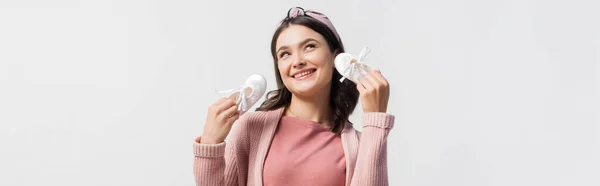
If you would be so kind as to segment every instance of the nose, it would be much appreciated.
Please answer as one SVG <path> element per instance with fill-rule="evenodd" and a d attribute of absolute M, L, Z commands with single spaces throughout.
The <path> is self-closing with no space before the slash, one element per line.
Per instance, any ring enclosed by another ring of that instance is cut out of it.
<path fill-rule="evenodd" d="M 293 68 L 297 68 L 296 69 L 304 67 L 306 64 L 307 63 L 303 56 L 301 54 L 299 55 L 295 55 L 297 56 L 296 59 L 292 65 L 293 65 Z"/>

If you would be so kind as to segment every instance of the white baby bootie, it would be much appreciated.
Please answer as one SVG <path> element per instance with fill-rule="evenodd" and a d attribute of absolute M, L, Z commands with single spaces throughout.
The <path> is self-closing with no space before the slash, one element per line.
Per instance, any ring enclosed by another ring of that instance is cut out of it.
<path fill-rule="evenodd" d="M 233 98 L 236 102 L 240 116 L 249 110 L 264 94 L 267 86 L 267 82 L 263 76 L 256 74 L 251 74 L 240 88 L 222 91 L 218 91 L 218 93 L 225 94 L 225 97 Z"/>
<path fill-rule="evenodd" d="M 338 72 L 343 76 L 340 80 L 342 83 L 344 79 L 348 79 L 357 84 L 361 78 L 372 69 L 364 63 L 364 59 L 366 55 L 370 52 L 369 48 L 365 46 L 357 58 L 351 54 L 347 53 L 341 53 L 337 55 L 334 61 L 335 66 Z"/>

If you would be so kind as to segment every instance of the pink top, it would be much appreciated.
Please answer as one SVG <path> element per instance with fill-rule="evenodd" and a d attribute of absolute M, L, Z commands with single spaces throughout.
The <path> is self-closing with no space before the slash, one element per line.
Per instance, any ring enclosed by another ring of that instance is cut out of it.
<path fill-rule="evenodd" d="M 345 174 L 346 162 L 344 156 L 344 152 L 340 136 L 332 132 L 317 122 L 294 117 L 282 116 L 274 136 L 265 160 L 263 175 L 263 182 L 265 186 L 274 186 L 285 185 L 289 186 L 296 185 L 344 186 L 345 182 Z"/>
<path fill-rule="evenodd" d="M 217 144 L 201 144 L 201 135 L 193 141 L 193 151 L 194 155 L 193 168 L 196 185 L 201 186 L 263 186 L 263 177 L 264 163 L 278 124 L 283 114 L 284 106 L 275 110 L 250 112 L 241 116 L 234 124 L 225 142 Z M 389 186 L 387 167 L 387 137 L 394 124 L 394 115 L 383 113 L 368 112 L 363 114 L 362 122 L 363 132 L 356 131 L 348 122 L 341 134 L 341 138 L 346 164 L 345 182 L 346 186 Z"/>

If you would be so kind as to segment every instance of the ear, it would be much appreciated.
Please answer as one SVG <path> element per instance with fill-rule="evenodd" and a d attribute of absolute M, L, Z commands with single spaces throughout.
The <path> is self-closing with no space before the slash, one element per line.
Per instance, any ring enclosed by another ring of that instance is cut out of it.
<path fill-rule="evenodd" d="M 339 53 L 340 55 L 339 49 L 335 49 L 333 53 L 334 55 L 334 59 Z"/>
<path fill-rule="evenodd" d="M 335 58 L 338 54 L 338 49 L 337 49 L 333 51 L 332 54 L 332 61 L 331 59 L 332 66 L 335 72 L 336 67 L 335 66 Z"/>
<path fill-rule="evenodd" d="M 336 58 L 339 53 L 340 55 L 339 49 L 335 49 L 333 53 L 333 58 L 334 60 L 332 61 L 335 61 L 335 56 Z M 333 66 L 334 69 L 336 69 L 335 64 Z"/>

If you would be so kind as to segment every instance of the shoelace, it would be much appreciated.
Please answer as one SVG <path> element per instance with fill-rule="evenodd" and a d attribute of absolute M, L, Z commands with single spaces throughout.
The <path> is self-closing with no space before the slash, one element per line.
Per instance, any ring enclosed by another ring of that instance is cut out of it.
<path fill-rule="evenodd" d="M 351 63 L 346 69 L 344 69 L 342 76 L 343 76 L 340 80 L 340 82 L 342 82 L 349 76 L 354 73 L 357 69 L 359 70 L 358 72 L 364 75 L 367 73 L 366 71 L 358 66 L 360 64 L 367 65 L 364 63 L 364 59 L 368 53 L 370 53 L 371 50 L 366 45 L 362 50 L 360 54 L 359 53 L 359 58 L 355 63 Z"/>
<path fill-rule="evenodd" d="M 239 92 L 239 94 L 236 100 L 235 101 L 236 105 L 239 105 L 237 111 L 243 110 L 244 112 L 247 111 L 242 109 L 245 108 L 248 103 L 247 102 L 246 95 L 246 91 L 243 91 L 248 87 L 241 86 L 241 88 L 235 89 L 226 90 L 222 91 L 215 91 L 220 94 L 224 94 L 225 96 L 229 96 L 234 93 Z"/>

